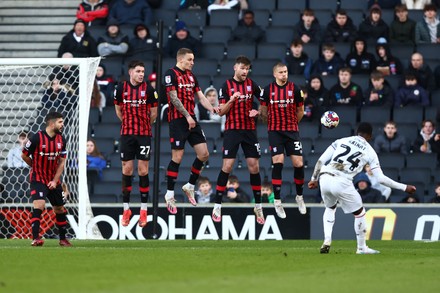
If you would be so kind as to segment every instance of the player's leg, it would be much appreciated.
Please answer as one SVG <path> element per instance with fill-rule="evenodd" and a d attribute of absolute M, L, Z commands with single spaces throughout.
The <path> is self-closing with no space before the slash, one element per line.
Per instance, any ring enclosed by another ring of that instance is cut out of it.
<path fill-rule="evenodd" d="M 290 156 L 294 169 L 294 181 L 296 189 L 296 201 L 298 205 L 298 208 L 301 214 L 306 214 L 307 210 L 304 201 L 303 197 L 304 177 L 304 169 L 302 151 L 302 145 L 298 138 L 299 137 L 295 137 L 295 139 L 290 139 L 286 146 L 286 153 Z M 292 134 L 297 136 L 297 132 Z"/>
<path fill-rule="evenodd" d="M 120 139 L 120 156 L 122 163 L 122 186 L 123 208 L 123 213 L 121 223 L 122 226 L 128 226 L 132 213 L 130 209 L 130 197 L 132 189 L 132 179 L 133 175 L 135 154 L 138 152 L 139 147 L 135 136 L 127 135 L 122 135 Z"/>
<path fill-rule="evenodd" d="M 323 215 L 324 242 L 320 249 L 320 253 L 324 254 L 329 253 L 332 240 L 332 234 L 333 228 L 335 221 L 335 215 L 338 199 L 332 192 L 333 185 L 338 185 L 339 183 L 335 181 L 336 177 L 325 174 L 320 176 L 319 182 L 320 186 L 321 194 L 325 207 Z"/>
<path fill-rule="evenodd" d="M 354 218 L 355 216 L 354 225 L 354 229 L 356 234 L 357 242 L 357 249 L 356 253 L 359 254 L 376 254 L 380 253 L 379 251 L 369 248 L 366 244 L 366 235 L 367 229 L 365 216 L 366 212 L 364 208 L 364 206 L 353 212 Z"/>
<path fill-rule="evenodd" d="M 217 222 L 221 222 L 221 209 L 222 199 L 225 192 L 229 176 L 232 171 L 233 165 L 234 165 L 241 139 L 237 131 L 231 130 L 227 130 L 224 134 L 222 153 L 223 159 L 223 163 L 217 179 L 216 190 L 215 202 L 212 214 L 213 221 Z"/>
<path fill-rule="evenodd" d="M 141 202 L 140 215 L 138 223 L 140 227 L 145 227 L 147 224 L 147 208 L 149 193 L 149 178 L 148 173 L 150 156 L 151 144 L 151 136 L 137 136 L 139 146 L 139 150 L 136 156 L 138 160 L 139 189 L 141 198 Z"/>
<path fill-rule="evenodd" d="M 54 214 L 55 212 L 56 221 L 55 221 L 59 236 L 59 245 L 62 246 L 68 247 L 72 246 L 70 242 L 66 239 L 67 229 L 66 228 L 68 223 L 67 220 L 67 212 L 64 206 L 63 190 L 60 184 L 54 189 L 49 191 L 47 197 L 51 204 L 53 208 Z"/>
<path fill-rule="evenodd" d="M 273 165 L 271 177 L 272 179 L 272 184 L 274 192 L 274 205 L 277 216 L 281 218 L 287 218 L 281 201 L 282 174 L 284 163 L 284 145 L 278 132 L 273 131 L 269 131 L 268 133 L 270 148 L 271 146 L 272 163 Z"/>
<path fill-rule="evenodd" d="M 250 175 L 250 182 L 254 198 L 255 204 L 254 212 L 256 216 L 256 221 L 261 225 L 265 223 L 265 220 L 262 208 L 261 199 L 261 178 L 259 170 L 259 159 L 261 155 L 261 149 L 256 135 L 256 131 L 246 131 L 244 134 L 244 139 L 241 145 L 243 151 L 246 159 L 248 168 Z"/>
<path fill-rule="evenodd" d="M 31 219 L 30 221 L 32 230 L 32 238 L 33 240 L 31 246 L 43 246 L 44 242 L 40 237 L 39 232 L 40 234 L 40 227 L 41 217 L 44 210 L 46 201 L 45 201 L 48 191 L 49 191 L 46 185 L 38 182 L 31 182 L 30 186 L 31 188 L 31 199 L 33 203 L 33 209 Z"/>

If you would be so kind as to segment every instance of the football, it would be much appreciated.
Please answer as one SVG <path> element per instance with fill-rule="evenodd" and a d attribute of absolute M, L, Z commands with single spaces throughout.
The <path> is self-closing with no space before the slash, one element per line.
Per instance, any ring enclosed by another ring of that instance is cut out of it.
<path fill-rule="evenodd" d="M 321 123 L 324 127 L 328 129 L 332 129 L 337 127 L 339 123 L 339 117 L 337 113 L 333 111 L 327 111 L 322 115 L 321 119 Z"/>

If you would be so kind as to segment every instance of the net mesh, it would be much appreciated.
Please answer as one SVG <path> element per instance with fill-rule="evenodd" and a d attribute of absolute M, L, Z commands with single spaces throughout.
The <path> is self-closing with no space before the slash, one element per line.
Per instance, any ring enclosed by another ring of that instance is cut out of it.
<path fill-rule="evenodd" d="M 66 206 L 69 215 L 74 217 L 78 221 L 79 194 L 78 189 L 79 176 L 78 167 L 81 163 L 78 159 L 79 142 L 79 107 L 84 108 L 84 101 L 88 101 L 92 91 L 95 73 L 99 62 L 99 58 L 92 58 L 87 61 L 86 69 L 81 74 L 87 74 L 87 83 L 80 85 L 80 70 L 78 65 L 63 65 L 63 59 L 59 59 L 61 64 L 55 65 L 0 65 L 0 102 L 1 176 L 1 192 L 0 203 L 2 207 L 0 216 L 1 226 L 0 237 L 7 238 L 31 238 L 30 220 L 32 203 L 30 199 L 29 178 L 30 168 L 21 160 L 21 150 L 25 141 L 24 136 L 30 137 L 38 131 L 45 128 L 44 119 L 47 113 L 51 111 L 57 111 L 63 113 L 65 119 L 63 134 L 68 142 L 67 147 L 68 155 L 62 181 L 69 196 Z M 40 235 L 46 238 L 57 237 L 55 225 L 55 215 L 48 205 L 42 216 Z M 87 200 L 88 219 L 92 217 L 88 196 L 82 195 L 81 200 Z M 80 97 L 80 86 L 86 86 L 87 97 Z M 68 237 L 76 237 L 74 230 L 69 226 Z M 99 230 L 93 232 L 99 235 Z"/>

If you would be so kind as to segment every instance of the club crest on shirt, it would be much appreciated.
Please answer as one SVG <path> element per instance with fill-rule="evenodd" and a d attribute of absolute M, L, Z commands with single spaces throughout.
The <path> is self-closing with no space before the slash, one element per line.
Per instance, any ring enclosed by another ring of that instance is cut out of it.
<path fill-rule="evenodd" d="M 26 143 L 25 147 L 28 148 L 31 146 L 31 142 L 29 139 Z"/>
<path fill-rule="evenodd" d="M 288 95 L 289 97 L 293 96 L 293 92 L 292 91 L 288 91 Z"/>
<path fill-rule="evenodd" d="M 168 75 L 166 76 L 165 77 L 165 81 L 167 84 L 171 83 L 171 77 L 172 76 Z"/>
<path fill-rule="evenodd" d="M 60 149 L 61 149 L 61 143 L 57 143 L 57 148 Z"/>
<path fill-rule="evenodd" d="M 189 76 L 189 80 L 192 82 L 194 82 L 193 76 Z"/>
<path fill-rule="evenodd" d="M 140 91 L 140 93 L 141 97 L 145 97 L 145 91 Z"/>
<path fill-rule="evenodd" d="M 247 91 L 251 91 L 252 89 L 252 87 L 251 86 L 247 86 Z"/>

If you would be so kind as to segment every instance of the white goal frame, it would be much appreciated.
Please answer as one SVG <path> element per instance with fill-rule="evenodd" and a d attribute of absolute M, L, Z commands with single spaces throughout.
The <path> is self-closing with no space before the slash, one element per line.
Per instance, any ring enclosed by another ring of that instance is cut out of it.
<path fill-rule="evenodd" d="M 80 86 L 78 103 L 79 115 L 79 122 L 78 137 L 79 141 L 78 158 L 79 162 L 87 162 L 86 147 L 88 130 L 88 126 L 91 98 L 91 94 L 87 95 L 87 64 L 91 62 L 97 62 L 98 65 L 101 59 L 99 56 L 94 58 L 0 58 L 0 65 L 13 66 L 21 66 L 62 65 L 74 65 L 79 66 L 79 82 Z M 76 238 L 79 239 L 101 238 L 97 235 L 88 235 L 87 231 L 87 227 L 92 215 L 90 201 L 87 184 L 87 167 L 85 163 L 83 164 L 78 164 L 78 226 Z M 88 231 L 92 231 L 90 227 Z"/>

